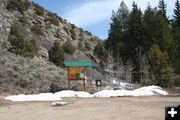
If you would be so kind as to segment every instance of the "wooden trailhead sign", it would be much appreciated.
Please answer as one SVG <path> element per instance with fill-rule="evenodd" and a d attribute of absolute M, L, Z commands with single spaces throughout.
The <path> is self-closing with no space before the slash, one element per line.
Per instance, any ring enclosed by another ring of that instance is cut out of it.
<path fill-rule="evenodd" d="M 83 80 L 84 90 L 85 92 L 86 90 L 86 81 L 85 83 L 86 77 L 86 68 L 89 67 L 93 66 L 94 65 L 90 62 L 92 61 L 65 61 L 64 64 L 65 67 L 67 67 L 68 77 L 68 89 L 70 89 L 70 81 L 72 80 L 76 81 L 77 80 Z"/>

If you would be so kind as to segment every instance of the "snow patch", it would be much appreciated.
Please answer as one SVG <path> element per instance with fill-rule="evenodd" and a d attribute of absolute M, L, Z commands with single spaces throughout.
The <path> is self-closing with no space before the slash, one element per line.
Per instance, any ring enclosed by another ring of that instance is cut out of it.
<path fill-rule="evenodd" d="M 84 98 L 90 98 L 94 96 L 89 93 L 81 91 L 78 92 L 76 92 L 77 96 L 77 97 Z"/>
<path fill-rule="evenodd" d="M 163 95 L 168 95 L 168 93 L 166 91 L 162 90 L 162 88 L 158 86 L 146 86 L 148 87 L 143 87 L 138 89 L 132 90 L 104 90 L 97 92 L 93 94 L 90 94 L 86 92 L 82 91 L 78 91 L 66 90 L 54 93 L 44 93 L 31 95 L 27 95 L 21 94 L 19 95 L 9 96 L 5 98 L 6 100 L 17 101 L 56 101 L 63 100 L 60 98 L 67 97 L 77 97 L 84 98 L 101 97 L 112 97 L 129 96 L 146 96 Z"/>
<path fill-rule="evenodd" d="M 148 87 L 143 87 L 141 88 L 129 91 L 130 90 L 103 90 L 96 93 L 94 93 L 94 97 L 113 97 L 128 96 L 147 96 L 162 95 L 168 95 L 168 93 L 166 91 L 162 90 L 162 88 L 158 86 L 146 86 Z"/>
<path fill-rule="evenodd" d="M 88 93 L 83 91 L 76 92 L 76 91 L 69 90 L 65 90 L 63 91 L 57 92 L 53 94 L 54 93 L 44 93 L 32 95 L 25 95 L 23 94 L 10 96 L 6 97 L 5 100 L 16 101 L 56 101 L 63 100 L 60 98 L 67 97 L 74 97 L 87 98 L 92 97 L 94 96 Z"/>
<path fill-rule="evenodd" d="M 77 91 L 67 90 L 63 90 L 65 91 L 56 92 L 55 95 L 61 97 L 79 97 L 84 98 L 93 97 L 93 95 L 92 95 L 87 92 L 81 91 L 79 91 L 75 92 Z"/>
<path fill-rule="evenodd" d="M 39 93 L 41 94 L 27 95 L 21 94 L 19 95 L 9 96 L 5 98 L 6 100 L 15 101 L 55 101 L 62 100 L 60 97 L 55 95 L 51 93 Z"/>
<path fill-rule="evenodd" d="M 69 90 L 65 90 L 58 92 L 55 93 L 54 92 L 55 96 L 64 97 L 77 97 L 77 95 L 75 91 Z"/>
<path fill-rule="evenodd" d="M 54 106 L 63 106 L 68 104 L 68 102 L 52 102 L 51 105 Z"/>

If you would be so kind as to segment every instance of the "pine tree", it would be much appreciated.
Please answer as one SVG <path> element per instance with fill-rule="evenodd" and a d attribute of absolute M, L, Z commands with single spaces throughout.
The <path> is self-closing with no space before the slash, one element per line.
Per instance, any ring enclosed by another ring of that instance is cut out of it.
<path fill-rule="evenodd" d="M 128 9 L 125 3 L 122 1 L 119 8 L 117 12 L 115 12 L 113 11 L 111 20 L 112 20 L 111 26 L 110 28 L 108 40 L 106 41 L 106 45 L 107 47 L 105 48 L 112 49 L 114 53 L 115 54 L 122 54 L 125 46 L 124 43 L 124 39 L 125 41 L 124 36 L 125 32 L 127 29 L 127 21 L 129 13 Z"/>
<path fill-rule="evenodd" d="M 152 8 L 150 5 L 149 3 L 144 13 L 143 21 L 144 25 L 144 29 L 145 41 L 147 45 L 146 48 L 147 52 L 149 49 L 155 42 L 158 37 L 156 36 L 158 36 L 156 30 L 158 29 L 156 28 L 158 23 L 156 23 L 156 18 L 157 10 Z"/>
<path fill-rule="evenodd" d="M 129 11 L 125 3 L 123 2 L 125 1 L 122 1 L 119 8 L 117 12 L 117 18 L 120 23 L 120 27 L 119 25 L 121 31 L 126 31 L 127 27 L 127 21 L 129 13 Z"/>
<path fill-rule="evenodd" d="M 177 0 L 175 4 L 174 15 L 175 13 L 174 17 L 176 22 L 179 27 L 180 25 L 180 4 L 179 0 Z"/>
<path fill-rule="evenodd" d="M 150 72 L 151 79 L 152 84 L 158 85 L 162 87 L 171 87 L 172 83 L 173 85 L 173 80 L 175 75 L 173 71 L 169 65 L 168 63 L 169 57 L 167 52 L 160 51 L 162 50 L 160 49 L 159 45 L 155 44 L 156 45 L 153 45 L 150 49 L 148 53 L 150 62 L 150 70 L 149 68 Z"/>
<path fill-rule="evenodd" d="M 175 48 L 180 48 L 180 47 L 174 47 L 175 45 L 174 40 L 179 40 L 178 35 L 180 35 L 177 28 L 179 24 L 179 19 L 177 19 L 179 15 L 179 6 L 178 2 L 176 3 L 175 18 L 173 23 L 173 27 L 170 26 L 170 23 L 166 15 L 167 5 L 164 0 L 160 0 L 158 8 L 152 8 L 149 4 L 145 11 L 144 16 L 135 2 L 133 2 L 132 9 L 130 13 L 128 11 L 125 6 L 121 3 L 120 7 L 116 13 L 113 10 L 111 27 L 110 28 L 108 40 L 107 40 L 105 45 L 109 50 L 113 51 L 114 56 L 120 56 L 124 64 L 128 63 L 128 62 L 132 63 L 133 71 L 132 70 L 133 76 L 133 82 L 142 82 L 144 73 L 143 68 L 143 63 L 144 61 L 150 65 L 155 63 L 154 61 L 148 57 L 149 50 L 155 49 L 160 52 L 163 58 L 167 54 L 168 58 L 164 67 L 161 66 L 162 64 L 158 67 L 162 67 L 160 70 L 161 76 L 160 81 L 158 84 L 162 82 L 163 86 L 167 83 L 161 80 L 169 81 L 169 76 L 165 75 L 173 72 L 170 66 L 170 62 L 174 59 Z M 153 46 L 156 45 L 159 47 L 158 50 Z M 171 28 L 173 28 L 173 38 L 172 33 Z M 156 62 L 160 61 L 158 57 Z M 152 68 L 154 67 L 149 67 Z"/>
<path fill-rule="evenodd" d="M 105 53 L 104 44 L 100 42 L 98 42 L 98 43 L 95 47 L 94 52 L 98 58 L 105 60 L 103 59 L 105 59 L 105 55 L 104 57 Z"/>
<path fill-rule="evenodd" d="M 177 0 L 175 4 L 174 15 L 174 19 L 172 24 L 173 38 L 173 39 L 175 43 L 175 47 L 176 51 L 175 49 L 175 54 L 173 62 L 177 73 L 180 73 L 180 5 L 179 0 Z"/>
<path fill-rule="evenodd" d="M 76 51 L 76 48 L 69 40 L 65 42 L 63 46 L 63 50 L 67 53 L 72 54 Z"/>
<path fill-rule="evenodd" d="M 7 4 L 6 8 L 11 11 L 16 10 L 23 14 L 25 10 L 26 11 L 27 10 L 30 4 L 28 0 L 9 0 Z"/>
<path fill-rule="evenodd" d="M 63 65 L 64 59 L 65 61 L 64 51 L 62 47 L 58 41 L 56 41 L 55 40 L 54 45 L 49 51 L 49 60 L 53 62 L 55 65 L 59 66 Z"/>
<path fill-rule="evenodd" d="M 164 0 L 159 0 L 159 5 L 158 6 L 160 11 L 165 18 L 167 18 L 166 14 L 167 6 L 167 5 Z"/>
<path fill-rule="evenodd" d="M 37 55 L 39 47 L 38 41 L 39 40 L 35 37 L 30 38 L 26 37 L 26 35 L 24 31 L 25 27 L 24 29 L 23 25 L 17 22 L 18 23 L 14 23 L 11 27 L 11 29 L 8 39 L 11 45 L 10 51 L 18 55 L 21 55 L 25 57 L 29 57 L 32 58 Z"/>
<path fill-rule="evenodd" d="M 157 37 L 156 41 L 158 41 L 154 44 L 158 44 L 163 51 L 167 51 L 169 54 L 169 55 L 173 55 L 174 53 L 174 44 L 170 28 L 170 25 L 167 17 L 166 16 L 166 6 L 167 6 L 165 2 L 163 1 L 165 0 L 160 0 L 159 3 L 159 10 L 156 15 L 156 19 L 155 23 L 157 27 L 156 28 Z M 172 58 L 171 56 L 169 57 Z"/>
<path fill-rule="evenodd" d="M 174 45 L 170 28 L 169 25 L 170 27 L 168 20 L 165 15 L 166 13 L 166 3 L 165 5 L 164 0 L 163 0 L 159 2 L 159 10 L 155 9 L 157 8 L 153 9 L 151 8 L 149 4 L 147 8 L 145 11 L 144 17 L 145 35 L 145 41 L 147 42 L 148 46 L 148 48 L 152 46 L 153 44 L 157 44 L 159 45 L 161 49 L 166 51 L 170 54 L 172 54 L 174 50 L 173 49 L 173 45 Z"/>
<path fill-rule="evenodd" d="M 128 37 L 129 41 L 128 42 L 131 47 L 135 49 L 136 48 L 140 46 L 143 46 L 144 44 L 143 28 L 142 13 L 140 9 L 138 9 L 138 7 L 135 3 L 135 1 L 132 6 L 133 6 L 133 9 L 131 13 L 130 14 L 128 21 L 128 30 L 127 28 Z"/>
<path fill-rule="evenodd" d="M 180 31 L 180 4 L 179 0 L 177 0 L 175 6 L 174 12 L 175 16 L 174 14 L 173 28 L 173 33 L 175 33 L 174 36 L 177 41 L 176 40 L 177 44 L 180 44 L 180 33 L 179 35 Z"/>
<path fill-rule="evenodd" d="M 128 51 L 127 53 L 132 60 L 133 60 L 134 68 L 133 77 L 134 75 L 134 82 L 140 82 L 141 78 L 141 58 L 143 54 L 144 50 L 144 46 L 147 46 L 144 44 L 146 44 L 144 40 L 144 28 L 143 24 L 142 13 L 140 9 L 138 7 L 134 1 L 132 7 L 133 7 L 132 12 L 130 14 L 128 21 L 128 25 L 127 32 L 128 38 L 127 51 Z"/>

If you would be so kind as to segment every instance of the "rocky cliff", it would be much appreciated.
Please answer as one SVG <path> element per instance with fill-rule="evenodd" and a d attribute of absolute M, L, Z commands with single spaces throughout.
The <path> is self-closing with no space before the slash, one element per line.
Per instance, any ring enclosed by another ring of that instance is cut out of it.
<path fill-rule="evenodd" d="M 19 3 L 13 8 L 15 3 L 9 5 L 8 0 L 0 0 L 0 62 L 0 90 L 13 92 L 14 93 L 28 93 L 49 92 L 54 86 L 58 89 L 66 89 L 67 85 L 67 76 L 66 69 L 62 67 L 58 67 L 49 61 L 49 56 L 48 51 L 53 45 L 55 41 L 59 41 L 63 45 L 66 41 L 70 41 L 76 48 L 76 52 L 73 54 L 69 54 L 65 53 L 65 60 L 91 60 L 95 65 L 92 71 L 95 73 L 93 78 L 100 78 L 102 77 L 101 73 L 97 71 L 98 67 L 98 58 L 94 55 L 93 50 L 96 45 L 100 39 L 94 36 L 89 32 L 77 27 L 58 16 L 58 15 L 46 10 L 42 7 L 34 3 L 29 3 L 23 8 L 21 4 L 18 6 Z M 38 54 L 31 58 L 21 56 L 9 51 L 11 45 L 8 39 L 11 30 L 12 24 L 22 24 L 23 28 L 23 32 L 28 39 L 34 36 L 38 39 L 39 43 Z M 14 0 L 17 2 L 25 2 L 27 0 Z"/>

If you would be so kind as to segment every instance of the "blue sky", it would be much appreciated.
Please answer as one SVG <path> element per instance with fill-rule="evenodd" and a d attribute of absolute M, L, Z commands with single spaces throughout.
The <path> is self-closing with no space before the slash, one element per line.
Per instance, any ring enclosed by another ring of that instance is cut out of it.
<path fill-rule="evenodd" d="M 91 32 L 95 35 L 102 39 L 106 39 L 108 35 L 109 25 L 111 22 L 110 18 L 112 13 L 112 10 L 117 10 L 121 1 L 122 0 L 32 0 L 35 2 L 39 4 L 49 10 L 55 13 L 56 13 L 63 18 L 67 19 L 69 22 L 75 24 L 75 25 Z M 154 7 L 158 5 L 158 0 L 134 0 L 143 11 L 146 7 L 149 1 L 152 7 Z M 168 6 L 167 7 L 167 13 L 169 17 L 172 17 L 175 3 L 176 0 L 165 0 Z M 133 2 L 133 0 L 124 0 L 124 1 L 130 10 Z"/>

